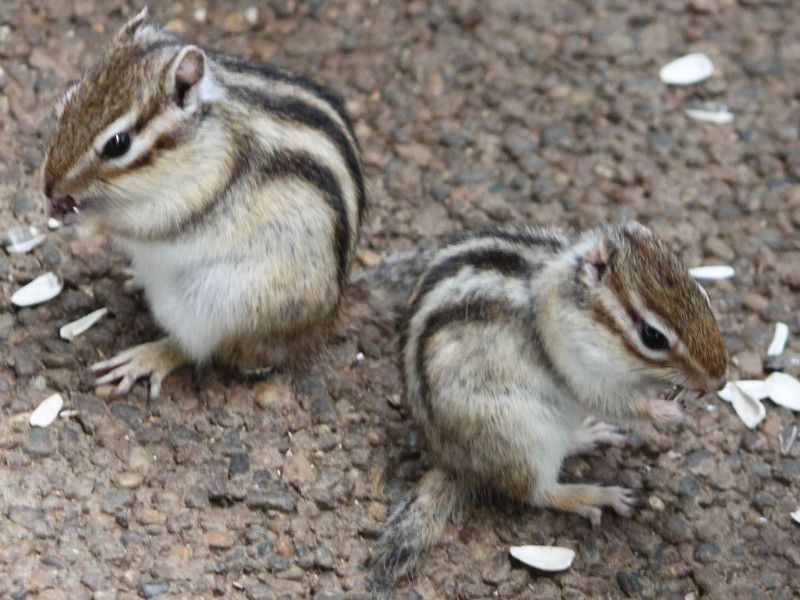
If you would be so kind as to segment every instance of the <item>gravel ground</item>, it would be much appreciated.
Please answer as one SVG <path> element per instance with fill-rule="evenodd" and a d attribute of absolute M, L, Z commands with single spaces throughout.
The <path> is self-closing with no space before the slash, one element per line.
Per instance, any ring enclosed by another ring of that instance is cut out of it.
<path fill-rule="evenodd" d="M 81 239 L 65 227 L 28 255 L 0 255 L 0 597 L 100 599 L 151 597 L 364 599 L 365 565 L 390 503 L 415 483 L 426 467 L 426 455 L 402 410 L 392 315 L 407 292 L 383 261 L 454 230 L 523 220 L 583 228 L 601 220 L 636 216 L 681 250 L 687 263 L 728 263 L 737 269 L 736 279 L 708 285 L 739 378 L 759 376 L 775 320 L 789 323 L 789 352 L 800 352 L 800 14 L 794 0 L 636 0 L 477 2 L 270 0 L 266 2 L 152 2 L 157 20 L 201 43 L 277 62 L 329 82 L 346 97 L 364 147 L 372 208 L 341 332 L 313 369 L 247 382 L 214 368 L 186 369 L 169 378 L 159 401 L 149 402 L 143 385 L 122 399 L 92 389 L 85 365 L 159 334 L 139 297 L 122 294 L 124 259 L 102 239 Z M 568 462 L 565 477 L 640 487 L 645 505 L 632 520 L 606 515 L 604 531 L 597 533 L 580 517 L 510 506 L 476 508 L 446 531 L 446 542 L 426 556 L 413 580 L 402 585 L 398 598 L 792 598 L 800 587 L 800 528 L 788 518 L 800 501 L 800 443 L 782 457 L 776 434 L 797 418 L 770 404 L 766 422 L 749 432 L 726 404 L 708 397 L 690 409 L 686 424 L 678 428 L 639 427 L 629 448 Z M 44 222 L 39 170 L 45 139 L 40 121 L 55 97 L 94 57 L 107 38 L 136 9 L 121 0 L 3 0 L 0 9 L 0 208 L 4 225 Z M 545 578 L 509 560 L 508 545 L 553 542 L 578 551 L 572 570 Z M 658 68 L 670 59 L 694 50 L 707 52 L 717 68 L 711 80 L 690 88 L 668 89 L 657 80 Z M 48 269 L 67 280 L 61 297 L 37 308 L 14 310 L 7 299 L 15 288 Z M 57 390 L 80 415 L 45 429 L 29 429 L 26 416 L 43 398 Z M 689 121 L 682 108 L 693 99 L 727 103 L 737 115 L 733 125 L 715 126 Z M 72 344 L 58 339 L 57 326 L 105 305 L 113 314 Z"/>

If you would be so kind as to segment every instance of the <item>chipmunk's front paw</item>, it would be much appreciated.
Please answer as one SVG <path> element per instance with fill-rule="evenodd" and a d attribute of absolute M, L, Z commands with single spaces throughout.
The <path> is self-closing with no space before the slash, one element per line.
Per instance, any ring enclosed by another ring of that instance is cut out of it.
<path fill-rule="evenodd" d="M 675 402 L 661 399 L 653 399 L 648 401 L 648 412 L 650 417 L 657 422 L 673 424 L 678 423 L 683 419 L 683 413 L 679 404 Z"/>
<path fill-rule="evenodd" d="M 576 434 L 572 454 L 578 454 L 592 452 L 602 445 L 608 445 L 616 447 L 624 447 L 627 442 L 627 436 L 622 433 L 616 426 L 597 420 L 593 417 L 587 417 L 583 422 Z"/>
<path fill-rule="evenodd" d="M 119 381 L 113 393 L 117 395 L 127 393 L 136 381 L 145 377 L 149 378 L 150 387 L 149 398 L 156 399 L 160 393 L 163 380 L 170 372 L 188 361 L 175 343 L 167 337 L 158 341 L 133 347 L 107 360 L 93 364 L 89 369 L 94 373 L 110 371 L 94 381 L 96 386 Z"/>

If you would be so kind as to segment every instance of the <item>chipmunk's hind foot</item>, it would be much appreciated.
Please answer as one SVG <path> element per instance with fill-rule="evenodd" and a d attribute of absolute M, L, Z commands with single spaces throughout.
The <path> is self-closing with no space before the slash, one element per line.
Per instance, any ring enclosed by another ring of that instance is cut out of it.
<path fill-rule="evenodd" d="M 149 396 L 152 400 L 159 396 L 164 378 L 171 372 L 178 367 L 189 362 L 187 358 L 176 344 L 169 338 L 164 338 L 158 341 L 139 345 L 122 352 L 111 358 L 91 365 L 90 370 L 94 373 L 109 371 L 94 381 L 95 386 L 118 382 L 113 392 L 114 396 L 128 393 L 135 382 L 143 378 L 149 378 Z"/>
<path fill-rule="evenodd" d="M 600 527 L 603 506 L 613 508 L 619 515 L 627 517 L 632 516 L 638 503 L 637 496 L 633 490 L 615 486 L 604 486 L 585 484 L 556 484 L 545 496 L 544 506 L 575 513 L 588 518 L 595 529 Z"/>

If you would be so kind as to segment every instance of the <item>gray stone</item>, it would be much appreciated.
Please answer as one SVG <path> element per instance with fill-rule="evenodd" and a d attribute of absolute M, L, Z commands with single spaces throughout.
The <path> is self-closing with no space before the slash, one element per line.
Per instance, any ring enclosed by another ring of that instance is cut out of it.
<path fill-rule="evenodd" d="M 250 468 L 250 456 L 246 453 L 237 453 L 232 456 L 229 466 L 228 473 L 229 477 L 246 474 Z"/>
<path fill-rule="evenodd" d="M 634 573 L 623 571 L 618 571 L 616 575 L 617 583 L 622 591 L 629 597 L 639 597 L 644 589 L 638 576 Z"/>
<path fill-rule="evenodd" d="M 27 442 L 24 448 L 25 452 L 34 457 L 45 457 L 51 455 L 53 451 L 49 429 L 38 428 L 32 428 L 28 431 Z"/>
<path fill-rule="evenodd" d="M 158 580 L 144 581 L 139 586 L 139 594 L 145 598 L 151 598 L 166 594 L 169 590 L 169 582 Z"/>

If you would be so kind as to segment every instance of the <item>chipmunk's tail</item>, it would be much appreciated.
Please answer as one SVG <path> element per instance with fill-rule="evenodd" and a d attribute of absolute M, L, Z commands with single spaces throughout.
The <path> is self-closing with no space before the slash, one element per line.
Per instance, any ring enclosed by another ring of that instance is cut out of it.
<path fill-rule="evenodd" d="M 440 470 L 434 469 L 424 476 L 416 489 L 403 498 L 393 509 L 388 518 L 385 531 L 375 549 L 372 560 L 369 586 L 374 597 L 380 599 L 389 598 L 397 580 L 411 573 L 420 554 L 435 544 L 441 539 L 445 523 L 463 505 L 464 493 L 455 481 Z"/>

